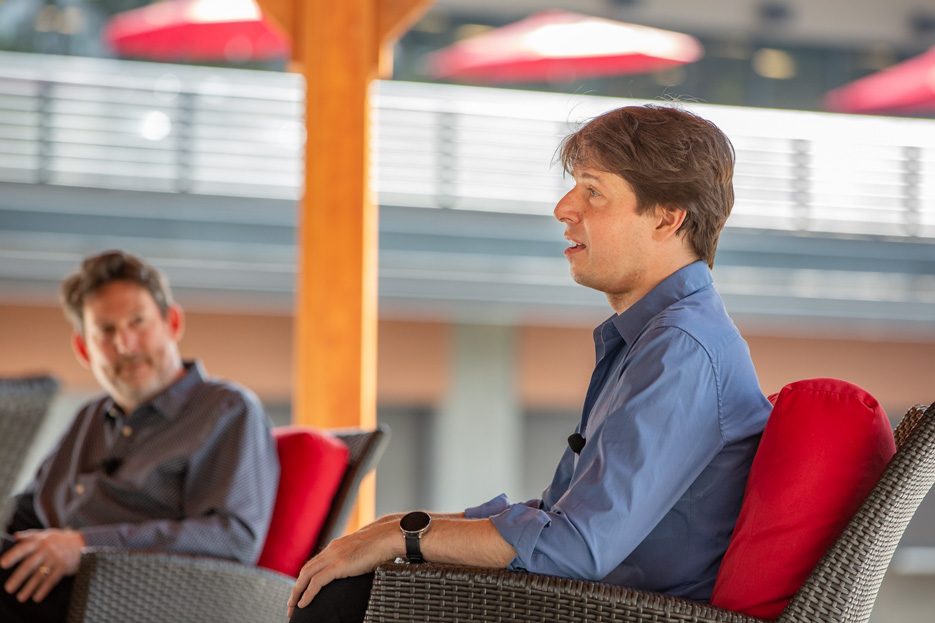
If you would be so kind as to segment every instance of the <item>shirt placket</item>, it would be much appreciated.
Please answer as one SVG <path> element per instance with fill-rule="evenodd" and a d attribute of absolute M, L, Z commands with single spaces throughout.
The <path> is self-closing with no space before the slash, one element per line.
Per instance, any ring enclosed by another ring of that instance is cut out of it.
<path fill-rule="evenodd" d="M 116 405 L 112 405 L 105 413 L 106 421 L 102 428 L 103 434 L 103 453 L 97 457 L 90 471 L 84 471 L 76 474 L 72 491 L 73 495 L 63 517 L 66 522 L 66 526 L 70 525 L 72 518 L 84 505 L 88 495 L 92 495 L 100 478 L 104 476 L 109 476 L 113 470 L 109 467 L 114 458 L 123 454 L 118 454 L 120 445 L 125 438 L 121 431 L 127 428 L 126 417 Z"/>
<path fill-rule="evenodd" d="M 616 355 L 624 348 L 625 342 L 614 325 L 609 321 L 601 327 L 601 342 L 597 346 L 597 362 L 591 377 L 583 409 L 579 433 L 586 438 L 586 430 L 591 411 L 605 385 L 609 373 L 616 359 Z"/>
<path fill-rule="evenodd" d="M 112 444 L 110 458 L 122 461 L 128 456 L 133 445 L 142 421 L 147 415 L 148 409 L 143 409 L 135 412 L 128 417 L 122 418 L 116 422 L 114 433 L 114 443 Z"/>
<path fill-rule="evenodd" d="M 123 463 L 131 453 L 142 427 L 143 422 L 149 415 L 152 407 L 144 407 L 127 416 L 118 414 L 114 419 L 114 425 L 110 433 L 109 451 L 102 464 L 105 472 L 111 476 L 119 470 Z"/>

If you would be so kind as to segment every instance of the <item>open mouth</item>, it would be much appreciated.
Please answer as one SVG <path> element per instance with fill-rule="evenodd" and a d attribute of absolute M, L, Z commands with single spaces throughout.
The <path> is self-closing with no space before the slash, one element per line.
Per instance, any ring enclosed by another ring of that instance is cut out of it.
<path fill-rule="evenodd" d="M 582 250 L 586 248 L 586 245 L 570 239 L 566 239 L 569 245 L 564 252 L 566 256 L 577 252 Z"/>

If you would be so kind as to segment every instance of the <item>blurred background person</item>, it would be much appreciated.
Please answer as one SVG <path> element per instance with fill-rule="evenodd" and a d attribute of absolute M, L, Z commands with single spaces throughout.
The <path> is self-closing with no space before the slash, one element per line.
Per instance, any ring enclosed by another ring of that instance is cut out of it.
<path fill-rule="evenodd" d="M 207 377 L 199 361 L 182 361 L 178 347 L 184 328 L 184 314 L 174 301 L 164 275 L 140 259 L 118 250 L 90 257 L 60 286 L 63 307 L 74 328 L 71 344 L 80 363 L 89 368 L 106 394 L 81 407 L 68 431 L 23 492 L 16 497 L 15 515 L 7 529 L 15 540 L 7 540 L 0 562 L 3 590 L 0 594 L 0 619 L 7 623 L 64 621 L 72 583 L 84 546 L 105 546 L 199 554 L 255 563 L 269 526 L 280 468 L 268 421 L 259 400 L 246 388 Z"/>

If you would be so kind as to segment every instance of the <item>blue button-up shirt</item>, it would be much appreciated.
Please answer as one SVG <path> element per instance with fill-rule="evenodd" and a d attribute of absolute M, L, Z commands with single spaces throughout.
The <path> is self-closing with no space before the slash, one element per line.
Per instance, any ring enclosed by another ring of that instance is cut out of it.
<path fill-rule="evenodd" d="M 717 572 L 739 512 L 750 465 L 771 407 L 760 388 L 747 346 L 727 314 L 705 262 L 697 262 L 675 272 L 623 313 L 612 317 L 594 330 L 597 362 L 585 400 L 582 418 L 576 430 L 587 440 L 579 455 L 566 448 L 551 483 L 539 499 L 513 505 L 502 495 L 465 513 L 472 518 L 489 517 L 517 555 L 508 568 L 606 582 L 701 600 L 709 600 Z"/>

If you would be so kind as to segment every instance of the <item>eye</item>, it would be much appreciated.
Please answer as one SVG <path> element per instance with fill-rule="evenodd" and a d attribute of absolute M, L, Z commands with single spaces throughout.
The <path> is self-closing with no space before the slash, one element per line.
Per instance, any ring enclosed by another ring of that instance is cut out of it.
<path fill-rule="evenodd" d="M 588 192 L 589 196 L 594 197 L 600 196 L 599 195 L 599 194 L 596 190 L 592 188 L 588 188 Z"/>

